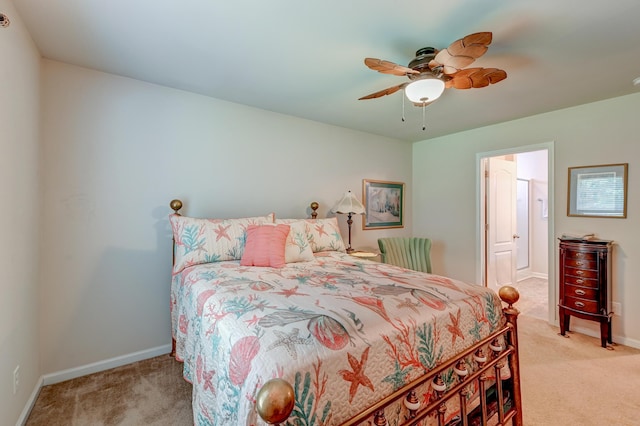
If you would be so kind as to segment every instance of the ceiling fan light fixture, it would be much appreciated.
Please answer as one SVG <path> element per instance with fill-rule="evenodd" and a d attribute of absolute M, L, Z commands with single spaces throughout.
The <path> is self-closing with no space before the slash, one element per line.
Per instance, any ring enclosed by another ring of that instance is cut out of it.
<path fill-rule="evenodd" d="M 426 78 L 413 81 L 405 87 L 405 95 L 411 102 L 419 104 L 432 102 L 439 98 L 445 89 L 445 84 L 443 80 L 433 77 L 435 78 Z"/>

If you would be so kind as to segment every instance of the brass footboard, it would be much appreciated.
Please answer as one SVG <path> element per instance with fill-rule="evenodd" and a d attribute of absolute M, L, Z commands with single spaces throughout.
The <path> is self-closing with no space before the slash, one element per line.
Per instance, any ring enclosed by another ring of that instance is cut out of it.
<path fill-rule="evenodd" d="M 517 318 L 519 311 L 512 306 L 519 299 L 519 294 L 513 287 L 505 286 L 500 289 L 499 296 L 508 306 L 503 309 L 507 322 L 505 326 L 468 349 L 363 411 L 342 425 L 349 426 L 363 424 L 381 426 L 388 425 L 386 408 L 402 400 L 408 414 L 400 417 L 398 411 L 393 411 L 396 418 L 393 424 L 402 425 L 414 425 L 429 416 L 436 417 L 438 426 L 446 426 L 447 404 L 456 400 L 459 411 L 459 418 L 455 424 L 462 425 L 506 425 L 510 421 L 512 425 L 523 426 L 517 334 Z M 269 424 L 276 424 L 286 421 L 294 407 L 295 397 L 292 386 L 282 379 L 275 379 L 266 383 L 258 393 L 257 410 L 260 416 Z M 434 397 L 422 407 L 416 395 L 421 394 L 429 386 L 434 392 Z M 468 399 L 470 386 L 477 386 L 479 398 L 470 406 Z M 444 373 L 454 371 L 455 382 L 446 385 L 442 379 Z M 489 383 L 489 377 L 495 377 L 493 383 Z M 466 366 L 472 366 L 471 372 Z"/>

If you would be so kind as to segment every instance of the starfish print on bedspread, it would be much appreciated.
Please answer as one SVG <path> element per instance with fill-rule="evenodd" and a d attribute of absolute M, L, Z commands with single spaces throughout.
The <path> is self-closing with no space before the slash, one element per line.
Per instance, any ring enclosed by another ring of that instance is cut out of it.
<path fill-rule="evenodd" d="M 328 236 L 328 233 L 325 231 L 324 226 L 325 225 L 315 225 L 315 228 L 318 233 L 319 236 L 321 237 L 323 234 Z"/>
<path fill-rule="evenodd" d="M 451 325 L 446 325 L 446 327 L 452 336 L 452 341 L 451 346 L 455 345 L 456 338 L 459 337 L 464 340 L 465 336 L 460 329 L 459 321 L 460 321 L 461 310 L 459 309 L 455 317 L 451 312 L 449 315 L 451 321 Z"/>
<path fill-rule="evenodd" d="M 282 291 L 274 292 L 277 294 L 283 295 L 288 298 L 289 297 L 294 295 L 301 296 L 308 296 L 308 294 L 302 293 L 298 293 L 298 285 L 294 287 L 289 289 L 283 289 Z"/>
<path fill-rule="evenodd" d="M 216 370 L 208 370 L 201 356 L 198 356 L 196 362 L 196 378 L 199 383 L 203 383 L 203 388 L 205 391 L 209 390 L 212 394 L 216 394 L 215 388 L 213 385 L 213 379 L 216 374 Z"/>
<path fill-rule="evenodd" d="M 293 328 L 290 333 L 287 333 L 276 330 L 273 332 L 278 336 L 278 340 L 271 344 L 267 349 L 268 351 L 280 346 L 283 346 L 289 354 L 294 360 L 297 360 L 297 354 L 296 345 L 308 345 L 312 343 L 310 338 L 303 338 L 298 335 L 299 331 L 299 328 Z"/>
<path fill-rule="evenodd" d="M 223 238 L 223 237 L 230 241 L 231 241 L 231 239 L 227 232 L 227 230 L 232 226 L 230 225 L 226 226 L 226 227 L 222 225 L 218 225 L 218 228 L 213 231 L 217 234 L 216 238 L 216 242 Z"/>
<path fill-rule="evenodd" d="M 363 352 L 359 362 L 351 353 L 347 353 L 348 357 L 348 361 L 351 367 L 352 371 L 346 370 L 340 370 L 339 372 L 345 381 L 351 382 L 349 393 L 349 403 L 351 403 L 360 385 L 368 387 L 374 393 L 374 387 L 371 381 L 364 373 L 365 366 L 368 359 L 368 354 L 370 347 L 367 347 Z"/>
<path fill-rule="evenodd" d="M 403 299 L 405 300 L 395 299 L 400 302 L 397 306 L 397 308 L 407 308 L 412 309 L 416 314 L 420 314 L 419 313 L 418 307 L 421 305 L 417 302 L 415 304 L 411 299 L 407 298 Z"/>

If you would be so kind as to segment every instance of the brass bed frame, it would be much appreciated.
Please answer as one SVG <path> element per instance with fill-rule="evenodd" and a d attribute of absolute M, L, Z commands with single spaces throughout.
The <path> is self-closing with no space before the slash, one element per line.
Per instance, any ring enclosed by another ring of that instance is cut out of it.
<path fill-rule="evenodd" d="M 519 292 L 511 286 L 503 286 L 498 293 L 501 300 L 508 305 L 502 308 L 506 318 L 506 325 L 479 342 L 427 372 L 422 376 L 382 399 L 342 424 L 342 426 L 370 425 L 379 426 L 386 426 L 390 424 L 386 417 L 385 408 L 402 401 L 410 414 L 402 419 L 396 419 L 393 424 L 399 426 L 416 425 L 426 417 L 435 415 L 439 426 L 444 426 L 448 403 L 453 400 L 459 410 L 459 420 L 457 425 L 467 426 L 472 424 L 469 420 L 468 404 L 469 389 L 470 385 L 477 385 L 479 392 L 478 402 L 474 402 L 475 419 L 472 425 L 502 425 L 511 424 L 517 426 L 523 426 L 517 330 L 517 318 L 520 312 L 513 306 L 519 299 Z M 292 385 L 283 379 L 273 379 L 264 384 L 257 394 L 256 403 L 257 412 L 266 423 L 275 425 L 285 422 L 294 408 L 295 396 Z M 417 391 L 430 385 L 436 394 L 436 399 L 422 406 L 417 397 Z M 457 380 L 447 388 L 441 376 L 453 371 Z M 171 200 L 170 207 L 177 215 L 184 204 L 179 200 Z M 312 219 L 317 217 L 318 203 L 313 201 L 310 206 Z M 172 338 L 172 347 L 171 356 L 175 357 L 175 339 Z M 488 401 L 487 394 L 490 387 L 493 391 L 492 401 Z M 488 383 L 492 371 L 495 378 L 494 384 Z M 473 369 L 469 371 L 466 365 L 472 365 Z M 471 363 L 464 361 L 473 359 Z"/>

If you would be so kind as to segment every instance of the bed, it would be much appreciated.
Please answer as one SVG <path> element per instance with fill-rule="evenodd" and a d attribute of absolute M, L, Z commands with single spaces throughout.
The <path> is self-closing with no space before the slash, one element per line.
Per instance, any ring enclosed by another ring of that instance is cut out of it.
<path fill-rule="evenodd" d="M 311 203 L 311 219 L 280 219 L 270 215 L 233 219 L 200 219 L 180 215 L 182 201 L 172 200 L 170 220 L 175 241 L 171 290 L 172 355 L 183 364 L 183 377 L 193 385 L 192 407 L 195 425 L 255 425 L 274 424 L 297 425 L 469 425 L 522 424 L 517 338 L 517 291 L 509 286 L 501 289 L 498 295 L 486 288 L 437 275 L 413 271 L 346 254 L 336 218 L 317 219 L 318 203 Z"/>

